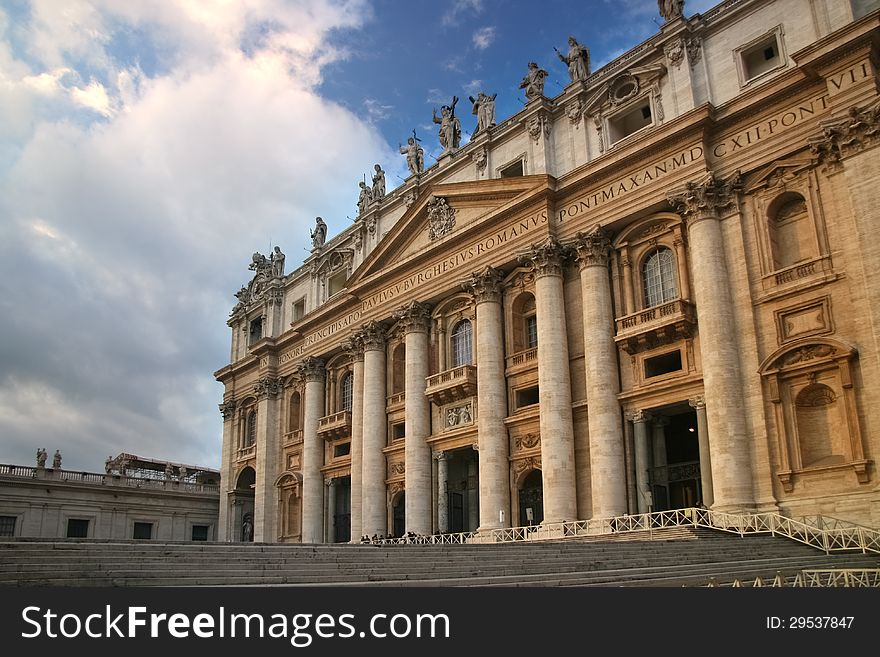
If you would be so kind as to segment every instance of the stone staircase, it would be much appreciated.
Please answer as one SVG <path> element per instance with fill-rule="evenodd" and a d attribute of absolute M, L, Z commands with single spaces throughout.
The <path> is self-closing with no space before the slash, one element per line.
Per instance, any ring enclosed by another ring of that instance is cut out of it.
<path fill-rule="evenodd" d="M 762 535 L 740 536 L 701 528 L 679 527 L 590 538 L 473 545 L 294 545 L 194 543 L 162 543 L 135 541 L 98 542 L 86 539 L 53 541 L 28 539 L 0 542 L 0 585 L 17 586 L 533 586 L 704 586 L 713 578 L 719 582 L 794 575 L 803 568 L 880 568 L 880 556 L 858 552 L 828 554 L 785 538 Z"/>

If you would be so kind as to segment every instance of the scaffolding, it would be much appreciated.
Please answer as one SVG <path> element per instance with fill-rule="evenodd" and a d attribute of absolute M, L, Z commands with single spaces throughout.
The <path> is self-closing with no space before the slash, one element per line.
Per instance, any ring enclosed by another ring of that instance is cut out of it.
<path fill-rule="evenodd" d="M 218 470 L 198 466 L 143 457 L 127 453 L 121 453 L 115 457 L 109 456 L 105 463 L 105 470 L 106 474 L 125 476 L 133 478 L 157 480 L 175 480 L 190 483 L 218 485 L 220 480 L 220 474 Z"/>

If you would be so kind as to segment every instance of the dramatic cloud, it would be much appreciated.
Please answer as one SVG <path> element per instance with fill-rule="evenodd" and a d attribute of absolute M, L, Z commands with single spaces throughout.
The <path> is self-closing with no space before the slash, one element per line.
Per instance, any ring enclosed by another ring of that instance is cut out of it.
<path fill-rule="evenodd" d="M 483 50 L 489 47 L 495 39 L 496 33 L 496 28 L 493 26 L 488 26 L 479 29 L 474 33 L 472 38 L 474 47 L 480 50 Z"/>
<path fill-rule="evenodd" d="M 340 230 L 356 199 L 355 181 L 374 163 L 395 157 L 367 122 L 315 93 L 324 66 L 347 55 L 329 41 L 333 30 L 357 27 L 370 13 L 361 2 L 254 0 L 242 3 L 65 1 L 63 13 L 51 0 L 36 0 L 14 15 L 0 11 L 0 220 L 0 426 L 3 462 L 31 463 L 37 446 L 62 450 L 65 468 L 100 470 L 107 455 L 125 452 L 218 467 L 222 423 L 217 407 L 223 391 L 210 374 L 228 361 L 229 330 L 224 325 L 238 288 L 247 281 L 250 253 L 279 244 L 288 255 L 289 268 L 301 261 L 315 215 L 324 216 L 332 232 Z M 377 103 L 369 116 L 390 109 Z"/>

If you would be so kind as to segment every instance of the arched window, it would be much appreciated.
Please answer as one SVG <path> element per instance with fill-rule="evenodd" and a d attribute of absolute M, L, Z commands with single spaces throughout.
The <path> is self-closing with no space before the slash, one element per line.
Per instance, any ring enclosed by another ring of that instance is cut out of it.
<path fill-rule="evenodd" d="M 343 376 L 341 388 L 341 405 L 343 411 L 352 411 L 353 389 L 353 374 L 349 371 Z"/>
<path fill-rule="evenodd" d="M 452 367 L 458 367 L 464 365 L 471 364 L 473 360 L 472 349 L 472 328 L 470 320 L 463 320 L 454 327 L 451 337 L 452 343 Z"/>
<path fill-rule="evenodd" d="M 651 253 L 645 260 L 643 267 L 643 277 L 645 293 L 645 307 L 650 308 L 673 300 L 679 297 L 675 276 L 676 263 L 672 251 L 664 246 Z"/>
<path fill-rule="evenodd" d="M 257 417 L 255 411 L 250 411 L 247 417 L 245 436 L 246 437 L 245 446 L 250 446 L 255 444 L 256 440 L 256 433 L 257 429 L 256 424 Z"/>
<path fill-rule="evenodd" d="M 401 343 L 395 347 L 392 353 L 392 394 L 400 393 L 405 391 L 405 344 Z"/>

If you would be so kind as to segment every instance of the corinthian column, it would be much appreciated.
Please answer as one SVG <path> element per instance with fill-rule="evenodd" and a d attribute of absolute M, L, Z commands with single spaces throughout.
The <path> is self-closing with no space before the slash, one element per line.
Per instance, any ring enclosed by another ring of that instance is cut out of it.
<path fill-rule="evenodd" d="M 614 341 L 614 319 L 608 271 L 610 241 L 602 229 L 598 227 L 588 234 L 579 233 L 574 245 L 580 270 L 582 299 L 589 437 L 592 505 L 592 515 L 597 518 L 617 516 L 626 513 L 625 456 L 620 407 L 617 396 L 619 391 L 618 372 L 619 368 L 617 347 Z"/>
<path fill-rule="evenodd" d="M 302 468 L 303 479 L 302 490 L 302 543 L 321 543 L 324 537 L 323 527 L 324 513 L 323 495 L 324 481 L 321 469 L 323 462 L 323 444 L 318 435 L 319 418 L 324 414 L 325 404 L 325 372 L 323 360 L 308 356 L 299 365 L 298 372 L 305 385 L 304 390 L 303 439 Z"/>
<path fill-rule="evenodd" d="M 280 378 L 265 376 L 254 384 L 254 393 L 258 399 L 257 410 L 256 445 L 256 471 L 254 509 L 254 542 L 274 542 L 277 538 L 276 522 L 278 517 L 277 498 L 274 484 L 279 473 L 280 447 L 280 429 L 278 425 L 278 396 L 282 388 Z"/>
<path fill-rule="evenodd" d="M 563 289 L 563 265 L 569 253 L 552 235 L 544 244 L 533 246 L 530 252 L 520 257 L 522 263 L 531 265 L 535 275 L 538 345 L 538 368 L 541 446 L 544 509 L 544 523 L 577 520 L 573 424 L 571 401 L 571 390 Z"/>
<path fill-rule="evenodd" d="M 352 361 L 352 397 L 351 420 L 351 448 L 350 452 L 351 462 L 350 470 L 351 484 L 351 505 L 350 516 L 351 520 L 350 539 L 352 543 L 359 543 L 362 534 L 362 468 L 363 442 L 363 392 L 364 360 L 363 345 L 356 335 L 343 344 L 343 348 L 347 351 Z"/>
<path fill-rule="evenodd" d="M 425 395 L 429 356 L 428 330 L 430 318 L 429 307 L 422 303 L 415 301 L 400 309 L 394 316 L 405 333 L 405 463 L 405 523 L 406 531 L 429 536 L 432 532 L 431 449 L 427 442 L 430 432 L 430 402 Z"/>
<path fill-rule="evenodd" d="M 387 511 L 385 478 L 386 474 L 385 456 L 382 450 L 386 445 L 386 386 L 385 331 L 382 325 L 374 321 L 364 326 L 358 335 L 363 344 L 364 352 L 363 414 L 362 495 L 362 532 L 371 536 L 375 534 L 385 535 L 387 531 Z"/>
<path fill-rule="evenodd" d="M 509 526 L 510 510 L 508 444 L 508 435 L 504 421 L 507 411 L 503 332 L 500 282 L 503 276 L 502 271 L 487 266 L 483 271 L 472 274 L 471 279 L 462 286 L 472 295 L 476 311 L 477 417 L 479 456 L 480 530 L 484 531 Z M 500 521 L 503 510 L 504 522 Z"/>
<path fill-rule="evenodd" d="M 723 210 L 734 203 L 739 186 L 738 175 L 727 181 L 717 181 L 711 173 L 700 183 L 688 183 L 685 188 L 669 194 L 669 199 L 683 217 L 687 225 L 693 275 L 693 287 L 698 321 L 714 493 L 714 509 L 724 511 L 751 508 L 754 503 L 751 472 L 749 437 L 746 426 L 742 379 L 730 280 L 719 216 Z"/>
<path fill-rule="evenodd" d="M 231 399 L 218 405 L 223 418 L 222 460 L 221 469 L 221 482 L 220 491 L 234 490 L 235 484 L 232 480 L 234 449 L 234 435 L 236 402 Z M 220 543 L 233 540 L 235 534 L 230 525 L 230 500 L 225 494 L 221 492 L 217 538 Z"/>

